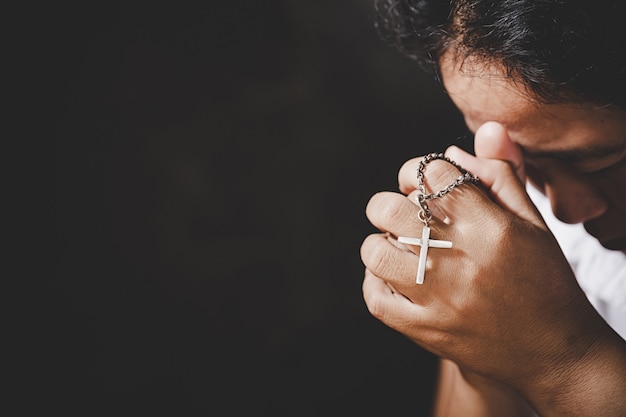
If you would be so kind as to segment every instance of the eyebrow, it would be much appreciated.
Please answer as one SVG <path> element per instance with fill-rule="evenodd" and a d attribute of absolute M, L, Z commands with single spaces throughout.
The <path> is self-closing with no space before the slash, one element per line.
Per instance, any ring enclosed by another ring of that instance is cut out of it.
<path fill-rule="evenodd" d="M 540 157 L 551 158 L 571 162 L 582 162 L 588 160 L 598 159 L 614 155 L 623 152 L 623 148 L 620 146 L 604 146 L 602 147 L 576 148 L 570 149 L 547 151 L 542 151 L 527 149 L 522 146 L 522 152 L 525 157 Z"/>

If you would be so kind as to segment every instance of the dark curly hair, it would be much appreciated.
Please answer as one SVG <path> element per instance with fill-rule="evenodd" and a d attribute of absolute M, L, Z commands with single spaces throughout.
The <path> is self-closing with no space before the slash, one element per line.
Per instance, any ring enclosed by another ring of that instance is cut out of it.
<path fill-rule="evenodd" d="M 535 99 L 545 102 L 589 101 L 605 105 L 614 103 L 626 109 L 626 37 L 624 29 L 626 5 L 623 0 L 374 0 L 377 17 L 376 26 L 381 36 L 425 69 L 437 71 L 439 59 L 445 51 L 453 50 L 456 58 L 462 62 L 469 57 L 488 63 L 501 63 L 508 75 L 522 82 Z"/>

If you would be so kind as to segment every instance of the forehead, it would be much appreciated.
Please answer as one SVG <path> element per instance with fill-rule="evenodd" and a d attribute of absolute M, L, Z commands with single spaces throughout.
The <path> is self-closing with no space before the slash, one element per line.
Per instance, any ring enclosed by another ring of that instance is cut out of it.
<path fill-rule="evenodd" d="M 441 58 L 440 69 L 443 83 L 447 93 L 464 115 L 469 128 L 474 131 L 479 126 L 488 121 L 498 121 L 510 129 L 547 111 L 547 108 L 542 109 L 538 103 L 532 100 L 524 87 L 507 76 L 503 68 L 493 63 L 482 63 L 475 60 L 460 62 L 453 58 L 450 52 Z"/>
<path fill-rule="evenodd" d="M 503 68 L 494 63 L 484 63 L 474 60 L 460 62 L 448 51 L 440 61 L 440 71 L 444 86 L 451 99 L 461 111 L 470 130 L 474 131 L 481 125 L 488 121 L 496 121 L 505 126 L 512 140 L 531 152 L 559 151 L 575 148 L 585 148 L 591 146 L 611 147 L 617 144 L 612 142 L 617 141 L 623 147 L 625 124 L 624 111 L 608 107 L 603 108 L 590 103 L 568 103 L 546 104 L 532 99 L 530 94 L 524 86 L 507 75 Z"/>

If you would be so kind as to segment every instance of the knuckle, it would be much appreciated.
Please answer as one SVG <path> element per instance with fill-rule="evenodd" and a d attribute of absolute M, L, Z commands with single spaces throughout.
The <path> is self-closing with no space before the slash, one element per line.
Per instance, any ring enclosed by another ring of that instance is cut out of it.
<path fill-rule="evenodd" d="M 504 254 L 509 251 L 511 244 L 515 241 L 514 237 L 519 233 L 519 227 L 517 227 L 516 223 L 511 221 L 506 221 L 506 219 L 501 219 L 503 220 L 497 221 L 497 227 L 493 227 L 493 230 L 491 238 L 493 249 L 494 250 Z"/>
<path fill-rule="evenodd" d="M 436 192 L 450 184 L 450 183 L 460 176 L 460 171 L 450 163 L 442 160 L 434 160 L 429 163 L 424 173 L 424 183 L 429 192 Z"/>
<path fill-rule="evenodd" d="M 422 337 L 429 345 L 439 347 L 437 348 L 448 347 L 452 344 L 452 339 L 451 335 L 447 332 L 439 329 L 431 329 L 428 331 L 424 331 Z"/>
<path fill-rule="evenodd" d="M 498 171 L 508 171 L 512 173 L 513 173 L 513 168 L 510 163 L 510 162 L 502 160 L 492 159 L 491 158 L 490 162 L 493 166 L 493 170 L 494 169 Z"/>
<path fill-rule="evenodd" d="M 373 195 L 368 202 L 366 209 L 366 213 L 369 219 L 375 223 L 386 223 L 398 216 L 401 209 L 401 199 L 397 193 L 385 192 L 380 192 Z"/>
<path fill-rule="evenodd" d="M 403 208 L 405 207 L 403 199 L 395 198 L 389 198 L 380 208 L 380 216 L 381 220 L 387 224 L 396 224 L 400 223 L 404 221 L 405 214 Z"/>
<path fill-rule="evenodd" d="M 394 262 L 393 249 L 386 246 L 381 243 L 383 242 L 379 242 L 371 246 L 369 253 L 367 267 L 374 272 L 377 276 L 387 276 L 390 269 Z"/>
<path fill-rule="evenodd" d="M 373 293 L 365 298 L 365 303 L 370 314 L 377 319 L 383 322 L 385 321 L 385 309 L 383 301 L 381 296 L 377 293 Z"/>

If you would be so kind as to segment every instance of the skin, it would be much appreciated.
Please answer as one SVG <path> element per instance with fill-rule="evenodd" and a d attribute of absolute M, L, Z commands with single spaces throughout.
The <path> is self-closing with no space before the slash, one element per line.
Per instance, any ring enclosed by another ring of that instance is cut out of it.
<path fill-rule="evenodd" d="M 597 238 L 606 248 L 626 251 L 626 195 L 623 191 L 626 186 L 626 112 L 618 108 L 587 103 L 542 104 L 532 101 L 523 87 L 504 77 L 497 67 L 482 68 L 481 73 L 488 74 L 481 77 L 472 76 L 473 70 L 464 71 L 448 53 L 441 62 L 441 71 L 445 87 L 451 99 L 464 115 L 468 127 L 474 132 L 486 122 L 496 121 L 504 127 L 510 141 L 517 145 L 523 154 L 523 161 L 515 161 L 518 166 L 525 164 L 531 180 L 551 201 L 553 211 L 557 218 L 566 223 L 583 223 L 588 232 Z M 494 144 L 487 139 L 485 143 L 478 143 L 477 153 L 486 157 L 499 155 L 490 155 L 488 148 Z"/>
<path fill-rule="evenodd" d="M 465 117 L 468 127 L 475 132 L 475 157 L 453 146 L 445 154 L 481 178 L 482 187 L 466 183 L 441 199 L 428 202 L 436 217 L 431 221 L 431 238 L 453 241 L 453 249 L 430 249 L 424 285 L 414 284 L 419 248 L 396 243 L 397 236 L 421 236 L 421 227 L 414 198 L 418 186 L 415 173 L 421 157 L 405 162 L 399 173 L 400 193 L 381 192 L 372 197 L 366 209 L 369 220 L 383 233 L 367 236 L 360 251 L 366 268 L 362 294 L 371 314 L 443 359 L 435 412 L 436 416 L 532 415 L 532 410 L 541 416 L 623 416 L 626 405 L 622 387 L 626 386 L 626 343 L 609 327 L 588 302 L 559 247 L 524 190 L 526 177 L 550 198 L 555 215 L 564 222 L 580 222 L 608 248 L 626 250 L 625 146 L 626 142 L 626 111 L 587 103 L 565 104 L 542 104 L 532 99 L 521 85 L 505 77 L 500 67 L 473 62 L 471 67 L 461 66 L 449 52 L 440 62 L 445 89 Z M 436 160 L 427 166 L 425 184 L 430 191 L 445 188 L 459 173 L 449 164 Z"/>

